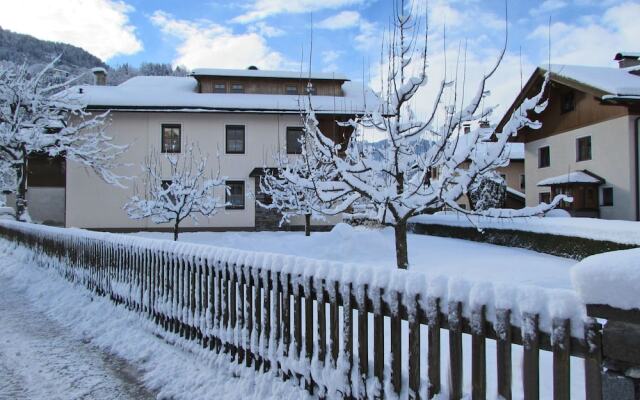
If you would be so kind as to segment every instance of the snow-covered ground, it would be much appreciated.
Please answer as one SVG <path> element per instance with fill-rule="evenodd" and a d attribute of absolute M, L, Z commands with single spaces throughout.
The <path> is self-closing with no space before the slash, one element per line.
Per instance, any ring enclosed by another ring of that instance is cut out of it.
<path fill-rule="evenodd" d="M 227 358 L 201 348 L 195 342 L 188 342 L 161 330 L 145 316 L 116 306 L 106 298 L 94 296 L 84 287 L 70 283 L 51 270 L 47 270 L 25 261 L 25 250 L 11 250 L 4 241 L 0 241 L 0 399 L 22 400 L 113 399 L 140 399 L 153 398 L 183 400 L 220 398 L 229 399 L 303 399 L 307 397 L 302 389 L 290 382 L 284 382 L 268 374 L 256 374 L 250 369 L 234 366 Z"/>
<path fill-rule="evenodd" d="M 471 280 L 527 284 L 555 288 L 572 288 L 569 270 L 577 261 L 526 250 L 456 239 L 409 234 L 408 238 L 410 269 L 449 276 L 459 276 Z M 389 228 L 381 230 L 376 229 L 354 228 L 345 224 L 339 224 L 330 232 L 314 232 L 309 238 L 300 232 L 204 232 L 180 234 L 180 241 L 246 250 L 287 254 L 325 260 L 364 264 L 384 268 L 395 268 L 394 231 Z M 135 235 L 153 238 L 165 238 L 171 240 L 171 233 L 140 232 Z"/>

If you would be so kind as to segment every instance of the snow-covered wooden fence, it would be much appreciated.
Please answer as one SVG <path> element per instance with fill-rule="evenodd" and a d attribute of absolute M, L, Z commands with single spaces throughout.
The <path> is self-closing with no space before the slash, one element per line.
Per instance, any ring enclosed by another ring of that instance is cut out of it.
<path fill-rule="evenodd" d="M 275 370 L 284 379 L 293 379 L 321 397 L 370 398 L 432 398 L 440 394 L 456 400 L 463 397 L 463 375 L 470 369 L 472 399 L 487 398 L 487 376 L 493 377 L 497 395 L 506 398 L 539 399 L 541 377 L 540 352 L 552 352 L 553 381 L 541 383 L 553 387 L 553 399 L 571 399 L 570 358 L 584 359 L 584 392 L 588 399 L 601 399 L 600 326 L 584 314 L 584 306 L 571 291 L 523 288 L 434 277 L 398 270 L 381 270 L 352 265 L 321 262 L 302 258 L 240 251 L 213 247 L 3 221 L 0 225 L 0 237 L 32 250 L 36 263 L 55 269 L 64 277 L 133 310 L 146 314 L 165 330 L 199 342 L 210 350 L 229 355 L 231 361 L 259 371 Z M 523 346 L 522 382 L 515 382 L 512 376 L 512 345 Z M 495 341 L 496 370 L 487 371 L 487 342 Z M 464 355 L 463 336 L 471 335 L 471 355 Z M 448 333 L 448 346 L 440 340 L 445 329 Z M 448 353 L 448 364 L 440 361 Z"/>

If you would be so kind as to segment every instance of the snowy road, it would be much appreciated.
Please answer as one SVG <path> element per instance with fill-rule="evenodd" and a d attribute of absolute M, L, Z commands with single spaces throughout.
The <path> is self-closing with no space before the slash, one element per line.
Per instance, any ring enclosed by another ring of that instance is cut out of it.
<path fill-rule="evenodd" d="M 0 279 L 0 399 L 148 399 L 156 397 L 144 388 L 137 378 L 138 372 L 125 362 L 112 356 L 106 354 L 88 343 L 74 338 L 62 327 L 32 306 L 25 292 L 12 286 L 6 279 Z"/>
<path fill-rule="evenodd" d="M 39 267 L 32 263 L 29 252 L 16 248 L 0 239 L 0 400 L 148 399 L 153 398 L 168 400 L 206 400 L 222 398 L 226 400 L 298 400 L 307 398 L 306 391 L 291 381 L 285 382 L 274 376 L 273 372 L 257 374 L 251 369 L 231 363 L 228 356 L 203 349 L 200 345 L 164 331 L 144 315 L 116 306 L 106 298 L 93 295 L 83 287 L 66 281 L 54 271 Z"/>

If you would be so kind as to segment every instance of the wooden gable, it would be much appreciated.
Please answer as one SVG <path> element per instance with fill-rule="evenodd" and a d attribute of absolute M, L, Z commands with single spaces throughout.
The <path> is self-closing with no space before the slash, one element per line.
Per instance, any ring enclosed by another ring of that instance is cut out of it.
<path fill-rule="evenodd" d="M 623 116 L 628 115 L 630 111 L 628 105 L 603 102 L 600 98 L 606 93 L 599 90 L 559 76 L 551 73 L 550 81 L 545 94 L 549 102 L 546 109 L 540 114 L 530 113 L 529 118 L 542 122 L 542 127 L 538 129 L 523 128 L 513 141 L 524 142 L 529 142 Z M 538 67 L 499 124 L 497 130 L 499 131 L 514 111 L 524 99 L 536 95 L 543 83 L 545 71 Z M 568 111 L 564 105 L 568 97 L 573 97 L 573 109 Z"/>

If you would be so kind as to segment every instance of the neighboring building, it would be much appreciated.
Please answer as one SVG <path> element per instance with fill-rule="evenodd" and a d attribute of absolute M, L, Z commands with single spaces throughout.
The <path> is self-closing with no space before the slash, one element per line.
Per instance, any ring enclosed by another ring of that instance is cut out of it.
<path fill-rule="evenodd" d="M 530 116 L 543 124 L 540 129 L 525 128 L 515 139 L 525 143 L 526 206 L 534 206 L 542 202 L 547 202 L 557 194 L 567 194 L 574 198 L 573 202 L 560 205 L 575 216 L 597 217 L 607 219 L 640 220 L 639 176 L 640 72 L 640 53 L 618 53 L 615 58 L 620 64 L 620 68 L 595 67 L 566 65 L 551 65 L 550 83 L 546 93 L 549 99 L 548 107 L 540 114 Z M 523 99 L 535 95 L 542 85 L 548 67 L 539 67 L 534 72 L 499 125 L 498 130 L 504 124 L 513 110 L 520 105 Z"/>
<path fill-rule="evenodd" d="M 300 151 L 297 140 L 302 133 L 301 111 L 308 89 L 322 130 L 338 142 L 346 142 L 352 130 L 335 124 L 363 111 L 367 105 L 376 105 L 377 99 L 371 91 L 339 74 L 312 74 L 309 79 L 295 72 L 252 70 L 195 69 L 190 77 L 135 77 L 117 86 L 105 86 L 104 70 L 95 69 L 97 85 L 86 85 L 73 88 L 73 92 L 94 112 L 110 111 L 111 122 L 106 132 L 119 144 L 131 144 L 121 162 L 132 164 L 115 172 L 121 175 L 134 177 L 140 174 L 140 165 L 152 150 L 162 153 L 180 153 L 189 143 L 196 142 L 209 157 L 209 169 L 214 170 L 220 166 L 220 174 L 227 177 L 230 194 L 220 188 L 217 194 L 232 202 L 231 206 L 208 219 L 201 217 L 197 229 L 224 230 L 230 229 L 247 230 L 273 228 L 277 219 L 255 204 L 255 197 L 259 197 L 257 183 L 263 167 L 275 167 L 275 153 L 284 149 L 293 156 Z M 127 184 L 130 188 L 122 189 L 105 184 L 93 172 L 68 161 L 63 182 L 65 190 L 61 222 L 64 226 L 123 231 L 170 227 L 155 224 L 149 220 L 130 220 L 122 208 L 140 181 L 135 179 Z M 36 217 L 38 206 L 31 196 L 31 213 Z M 196 226 L 186 219 L 183 224 L 188 229 Z"/>
<path fill-rule="evenodd" d="M 500 175 L 506 184 L 507 190 L 504 208 L 517 209 L 525 207 L 525 198 L 524 145 L 520 143 L 508 143 L 505 150 L 508 154 L 509 162 L 508 166 L 496 168 L 495 172 Z M 464 195 L 458 199 L 458 203 L 467 210 L 470 206 L 468 195 Z M 485 146 L 490 146 L 491 142 L 484 144 L 478 144 L 477 147 L 480 152 L 486 152 Z M 463 164 L 462 169 L 466 168 L 466 164 Z M 465 133 L 468 128 L 465 125 Z M 438 177 L 436 172 L 435 177 Z"/>

